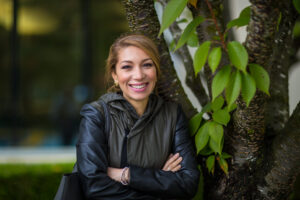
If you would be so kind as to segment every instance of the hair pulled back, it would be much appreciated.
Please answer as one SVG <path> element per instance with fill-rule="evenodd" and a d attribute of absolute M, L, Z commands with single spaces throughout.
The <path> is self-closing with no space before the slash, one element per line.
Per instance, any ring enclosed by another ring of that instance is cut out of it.
<path fill-rule="evenodd" d="M 115 41 L 111 46 L 109 52 L 108 58 L 106 64 L 106 80 L 108 85 L 111 85 L 108 90 L 111 91 L 120 91 L 120 88 L 113 85 L 112 72 L 116 72 L 116 65 L 118 61 L 118 56 L 121 49 L 132 46 L 136 47 L 144 51 L 152 60 L 155 66 L 156 70 L 157 78 L 159 78 L 161 72 L 160 71 L 160 64 L 159 53 L 156 45 L 151 39 L 144 35 L 135 33 L 131 34 L 123 35 L 116 39 Z"/>

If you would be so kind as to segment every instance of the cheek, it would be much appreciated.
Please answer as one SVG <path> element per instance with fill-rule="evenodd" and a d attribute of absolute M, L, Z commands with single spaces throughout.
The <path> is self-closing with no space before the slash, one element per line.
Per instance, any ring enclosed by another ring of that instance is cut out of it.
<path fill-rule="evenodd" d="M 121 72 L 118 77 L 119 84 L 120 83 L 124 83 L 128 82 L 130 78 L 128 78 L 130 77 L 125 74 L 121 74 Z"/>

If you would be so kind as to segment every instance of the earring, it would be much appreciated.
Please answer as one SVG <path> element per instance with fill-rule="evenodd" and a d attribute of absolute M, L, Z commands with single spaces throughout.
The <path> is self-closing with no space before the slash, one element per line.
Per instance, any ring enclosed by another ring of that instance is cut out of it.
<path fill-rule="evenodd" d="M 114 86 L 117 87 L 119 86 L 119 84 L 117 80 L 114 81 Z"/>

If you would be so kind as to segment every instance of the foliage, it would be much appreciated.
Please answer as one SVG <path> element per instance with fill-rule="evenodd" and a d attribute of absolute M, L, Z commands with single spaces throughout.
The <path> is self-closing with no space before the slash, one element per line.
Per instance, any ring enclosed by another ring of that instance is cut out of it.
<path fill-rule="evenodd" d="M 224 130 L 231 118 L 230 113 L 236 106 L 235 102 L 240 95 L 248 107 L 257 89 L 269 95 L 269 91 L 270 80 L 267 71 L 260 65 L 253 63 L 248 63 L 248 54 L 246 49 L 242 44 L 237 41 L 225 41 L 226 32 L 231 28 L 244 26 L 248 24 L 250 20 L 250 7 L 246 7 L 241 13 L 238 18 L 231 21 L 227 24 L 227 29 L 224 33 L 218 32 L 218 39 L 210 41 L 204 41 L 196 50 L 193 60 L 195 75 L 197 75 L 207 63 L 214 76 L 211 87 L 212 95 L 211 101 L 204 107 L 202 111 L 194 116 L 190 121 L 189 125 L 192 136 L 195 136 L 195 142 L 197 150 L 197 154 L 208 156 L 206 160 L 206 165 L 210 173 L 214 174 L 216 160 L 223 172 L 228 174 L 228 165 L 226 160 L 231 156 L 222 151 L 224 140 Z M 165 8 L 161 27 L 160 34 L 173 23 L 182 12 L 187 4 L 187 0 L 171 0 Z M 193 37 L 196 27 L 206 20 L 210 20 L 215 21 L 214 14 L 211 13 L 212 19 L 205 19 L 201 16 L 196 16 L 187 26 L 184 30 L 176 46 L 175 51 L 182 46 Z M 220 64 L 223 56 L 228 57 L 230 62 L 229 66 Z M 208 120 L 202 119 L 204 112 L 209 116 Z M 195 7 L 195 1 L 189 1 Z"/>
<path fill-rule="evenodd" d="M 63 173 L 66 173 L 72 171 L 73 163 L 68 164 L 4 164 L 0 165 L 0 199 L 4 199 L 8 200 L 12 199 L 16 200 L 21 199 L 47 199 L 52 200 L 54 197 L 60 182 Z"/>

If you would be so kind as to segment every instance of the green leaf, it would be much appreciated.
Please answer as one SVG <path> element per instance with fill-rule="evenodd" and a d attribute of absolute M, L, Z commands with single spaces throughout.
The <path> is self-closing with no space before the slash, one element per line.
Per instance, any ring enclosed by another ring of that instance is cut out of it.
<path fill-rule="evenodd" d="M 175 22 L 177 22 L 177 24 L 183 23 L 187 23 L 189 21 L 185 18 L 183 18 L 181 19 Z"/>
<path fill-rule="evenodd" d="M 197 75 L 200 70 L 201 70 L 205 63 L 207 59 L 207 58 L 211 43 L 211 41 L 204 41 L 199 47 L 195 53 L 194 58 L 194 67 L 195 75 Z"/>
<path fill-rule="evenodd" d="M 241 12 L 239 18 L 243 17 L 248 18 L 249 18 L 250 21 L 251 11 L 251 6 L 248 6 L 244 8 Z"/>
<path fill-rule="evenodd" d="M 298 21 L 297 21 L 294 26 L 293 32 L 294 38 L 297 37 L 299 37 L 300 35 L 300 22 Z"/>
<path fill-rule="evenodd" d="M 228 66 L 225 66 L 218 72 L 217 73 L 213 79 L 212 86 L 212 100 L 214 101 L 217 96 L 222 93 L 222 92 L 226 86 L 228 82 L 230 75 L 231 71 L 231 67 L 227 65 Z"/>
<path fill-rule="evenodd" d="M 222 150 L 223 131 L 223 129 L 222 125 L 219 124 L 214 122 L 208 122 L 208 130 L 210 138 L 210 146 L 214 152 L 221 154 Z"/>
<path fill-rule="evenodd" d="M 219 146 L 215 141 L 210 138 L 209 142 L 209 146 L 212 150 L 212 151 L 216 153 L 220 152 L 220 147 Z"/>
<path fill-rule="evenodd" d="M 252 77 L 247 73 L 243 73 L 242 76 L 242 90 L 241 92 L 243 99 L 246 103 L 247 107 L 249 106 L 250 102 L 254 96 L 256 91 L 256 84 L 254 78 Z"/>
<path fill-rule="evenodd" d="M 213 48 L 209 55 L 208 59 L 208 63 L 213 73 L 214 73 L 218 66 L 220 62 L 222 54 L 221 48 L 220 47 L 217 47 Z"/>
<path fill-rule="evenodd" d="M 239 71 L 237 70 L 234 72 L 233 72 L 231 76 L 228 84 L 226 88 L 226 100 L 229 107 L 235 102 L 238 97 L 240 93 L 242 83 L 241 82 L 241 76 Z"/>
<path fill-rule="evenodd" d="M 248 63 L 248 54 L 244 46 L 240 43 L 236 41 L 233 41 L 228 43 L 227 48 L 229 56 L 229 58 L 232 64 L 238 69 L 244 72 L 246 72 L 246 67 Z"/>
<path fill-rule="evenodd" d="M 176 19 L 176 18 L 180 16 L 180 15 L 184 9 L 188 1 L 189 0 L 170 0 L 166 6 L 164 10 L 162 18 L 162 22 L 161 27 L 159 33 L 159 37 L 163 32 L 163 31 L 169 27 Z"/>
<path fill-rule="evenodd" d="M 185 44 L 192 34 L 194 32 L 195 32 L 196 27 L 205 20 L 204 17 L 200 16 L 199 16 L 195 18 L 187 25 L 187 26 L 184 30 L 180 38 L 174 51 L 175 51 L 183 45 Z"/>
<path fill-rule="evenodd" d="M 175 48 L 175 40 L 173 39 L 170 44 L 169 47 L 171 51 Z"/>
<path fill-rule="evenodd" d="M 208 169 L 209 172 L 213 174 L 214 172 L 215 158 L 215 157 L 216 156 L 213 155 L 209 156 L 206 160 L 206 165 Z"/>
<path fill-rule="evenodd" d="M 205 149 L 202 149 L 199 153 L 200 155 L 207 156 L 212 154 L 213 152 L 209 145 L 207 145 L 203 148 Z"/>
<path fill-rule="evenodd" d="M 221 109 L 224 103 L 224 100 L 222 96 L 217 97 L 212 103 L 212 106 L 211 106 L 213 110 L 213 111 L 217 111 L 217 110 Z"/>
<path fill-rule="evenodd" d="M 190 35 L 190 36 L 187 42 L 187 45 L 191 47 L 197 47 L 199 45 L 198 38 L 198 37 L 195 31 Z"/>
<path fill-rule="evenodd" d="M 195 195 L 192 199 L 193 200 L 203 200 L 204 188 L 204 179 L 203 174 L 201 169 L 201 165 L 199 165 L 197 166 L 200 173 L 200 176 L 198 184 L 197 191 Z"/>
<path fill-rule="evenodd" d="M 197 154 L 205 147 L 208 142 L 209 138 L 208 123 L 205 123 L 199 130 L 196 135 L 195 138 L 196 148 L 197 150 Z"/>
<path fill-rule="evenodd" d="M 230 114 L 224 109 L 220 110 L 218 110 L 213 113 L 212 117 L 214 121 L 226 126 L 227 126 L 227 124 L 230 120 Z"/>
<path fill-rule="evenodd" d="M 298 13 L 300 14 L 300 0 L 293 0 L 293 4 Z"/>
<path fill-rule="evenodd" d="M 249 64 L 249 67 L 251 75 L 254 79 L 256 83 L 257 88 L 262 91 L 269 95 L 270 95 L 269 93 L 270 79 L 267 71 L 261 66 L 257 64 Z"/>
<path fill-rule="evenodd" d="M 221 156 L 223 159 L 227 159 L 233 157 L 231 155 L 225 152 L 222 152 Z"/>
<path fill-rule="evenodd" d="M 201 113 L 203 113 L 210 112 L 212 108 L 211 109 L 212 104 L 210 102 L 208 103 L 202 108 Z"/>
<path fill-rule="evenodd" d="M 237 104 L 235 103 L 231 104 L 233 105 L 227 106 L 223 109 L 225 109 L 229 112 L 231 112 L 237 108 Z"/>
<path fill-rule="evenodd" d="M 224 174 L 228 174 L 228 165 L 226 160 L 221 157 L 218 159 L 217 158 L 220 168 L 221 166 L 221 169 L 226 173 Z"/>
<path fill-rule="evenodd" d="M 189 131 L 191 136 L 195 135 L 199 128 L 202 120 L 202 113 L 198 113 L 192 117 L 189 121 Z"/>
<path fill-rule="evenodd" d="M 241 12 L 239 17 L 231 21 L 227 24 L 227 29 L 229 29 L 233 27 L 234 26 L 241 27 L 249 24 L 250 18 L 250 16 L 251 10 L 249 5 L 248 7 L 244 8 Z"/>

